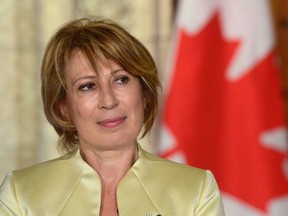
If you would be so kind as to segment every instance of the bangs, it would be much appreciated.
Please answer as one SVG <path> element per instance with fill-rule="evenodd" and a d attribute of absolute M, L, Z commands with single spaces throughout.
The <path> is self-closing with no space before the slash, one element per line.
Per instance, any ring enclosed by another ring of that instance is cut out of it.
<path fill-rule="evenodd" d="M 80 50 L 85 56 L 89 62 L 92 66 L 95 72 L 97 73 L 97 67 L 96 60 L 100 60 L 103 65 L 110 66 L 108 60 L 111 60 L 120 65 L 124 68 L 124 63 L 120 60 L 124 57 L 120 54 L 124 52 L 119 49 L 119 45 L 116 42 L 106 35 L 100 34 L 99 31 L 95 32 L 88 31 L 84 28 L 77 32 L 72 36 L 71 41 L 67 41 L 67 45 L 68 46 L 63 47 L 63 56 L 66 56 L 65 63 L 65 68 L 69 62 L 71 58 L 72 53 L 76 50 Z M 64 48 L 66 47 L 69 49 Z"/>

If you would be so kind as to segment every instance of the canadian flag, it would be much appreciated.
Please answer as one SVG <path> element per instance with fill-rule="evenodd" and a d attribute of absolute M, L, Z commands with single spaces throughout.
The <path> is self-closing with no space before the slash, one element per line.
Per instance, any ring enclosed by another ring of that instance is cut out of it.
<path fill-rule="evenodd" d="M 275 57 L 275 43 L 272 26 L 269 2 L 265 0 L 183 0 L 179 2 L 175 27 L 174 44 L 168 78 L 164 84 L 165 98 L 160 126 L 160 139 L 158 152 L 161 156 L 202 168 L 211 170 L 214 174 L 222 192 L 226 216 L 233 216 L 288 215 L 288 162 L 286 156 L 287 151 L 286 130 L 284 126 L 284 116 L 283 101 L 278 70 Z"/>

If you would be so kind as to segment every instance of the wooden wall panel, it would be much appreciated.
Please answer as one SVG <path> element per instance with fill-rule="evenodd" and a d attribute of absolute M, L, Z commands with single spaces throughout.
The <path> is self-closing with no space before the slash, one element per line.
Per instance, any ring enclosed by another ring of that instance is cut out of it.
<path fill-rule="evenodd" d="M 284 101 L 286 120 L 286 124 L 288 121 L 288 0 L 270 0 L 271 2 L 272 14 L 273 14 L 275 30 L 276 35 L 277 51 L 279 55 L 279 59 L 281 72 L 281 79 L 284 91 Z"/>

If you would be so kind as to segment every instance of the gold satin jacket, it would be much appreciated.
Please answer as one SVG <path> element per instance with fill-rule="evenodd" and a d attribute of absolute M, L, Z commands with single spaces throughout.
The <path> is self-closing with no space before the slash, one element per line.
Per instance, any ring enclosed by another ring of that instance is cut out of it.
<path fill-rule="evenodd" d="M 161 158 L 144 151 L 139 145 L 139 158 L 119 183 L 117 189 L 117 203 L 120 216 L 223 216 L 224 214 L 220 193 L 216 182 L 211 172 L 173 162 Z M 10 215 L 41 216 L 95 216 L 99 215 L 101 196 L 101 188 L 100 179 L 96 171 L 86 163 L 80 155 L 79 150 L 76 150 L 57 159 L 46 162 L 13 172 L 6 177 L 0 188 L 0 216 L 6 216 Z"/>

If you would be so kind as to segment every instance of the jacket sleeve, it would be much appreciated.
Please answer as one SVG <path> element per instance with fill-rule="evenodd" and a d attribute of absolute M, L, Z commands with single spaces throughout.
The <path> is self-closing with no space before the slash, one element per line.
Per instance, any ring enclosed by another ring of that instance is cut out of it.
<path fill-rule="evenodd" d="M 203 179 L 203 183 L 201 191 L 195 211 L 195 215 L 200 216 L 224 216 L 224 209 L 223 207 L 221 195 L 217 184 L 213 174 L 209 171 L 207 169 L 205 178 Z"/>
<path fill-rule="evenodd" d="M 3 216 L 18 216 L 23 215 L 21 212 L 19 205 L 15 188 L 13 176 L 12 174 L 8 174 L 0 187 L 0 215 Z"/>

